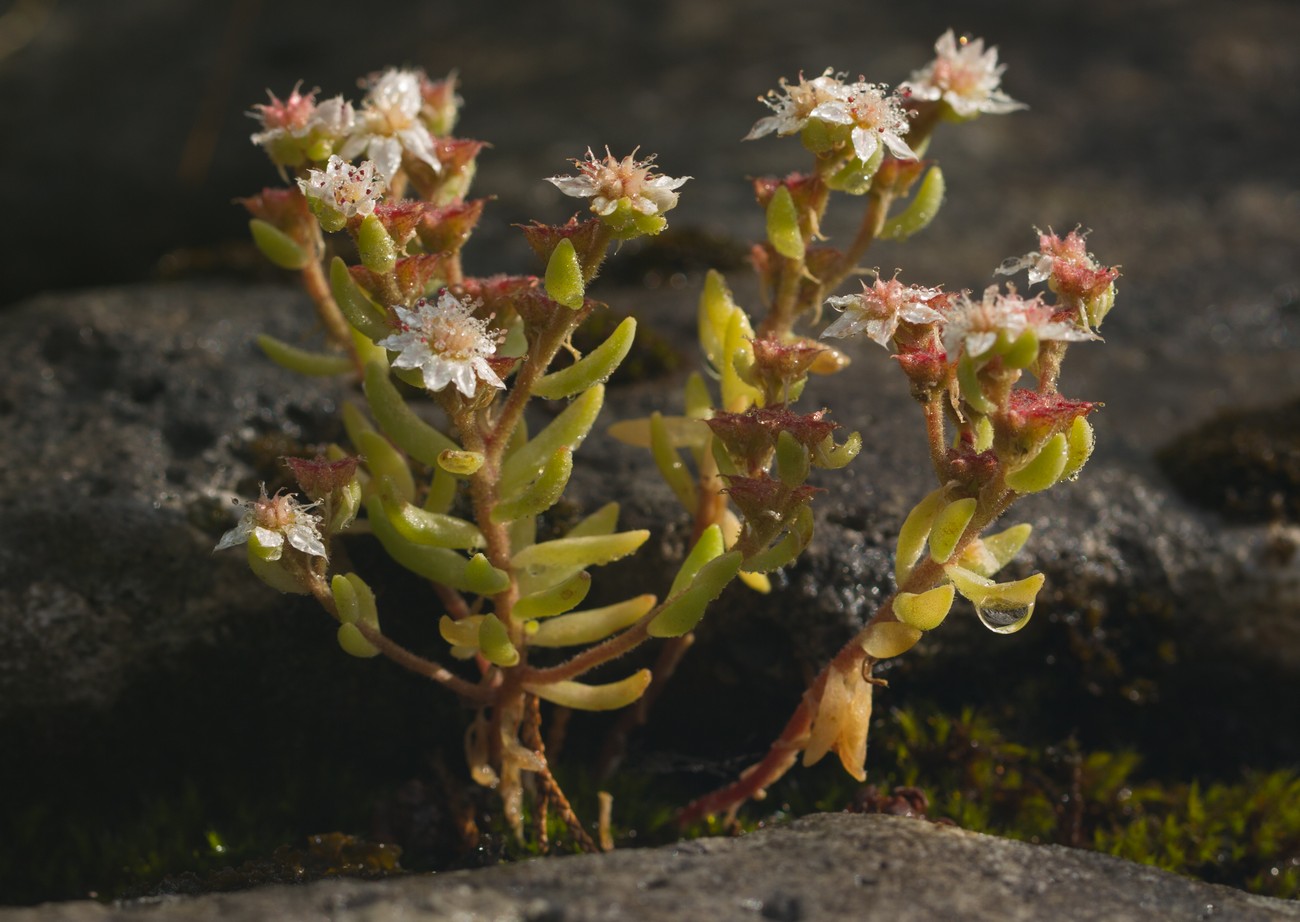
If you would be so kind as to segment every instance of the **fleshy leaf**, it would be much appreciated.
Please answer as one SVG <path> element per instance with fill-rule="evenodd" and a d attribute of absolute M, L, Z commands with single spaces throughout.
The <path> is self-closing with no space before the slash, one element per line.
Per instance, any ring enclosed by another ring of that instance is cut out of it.
<path fill-rule="evenodd" d="M 354 280 L 345 262 L 339 257 L 335 257 L 330 264 L 330 278 L 331 292 L 339 308 L 349 323 L 369 339 L 375 341 L 385 338 L 393 332 L 386 321 L 385 311 L 369 297 Z"/>
<path fill-rule="evenodd" d="M 707 605 L 718 597 L 726 586 L 738 573 L 743 558 L 739 551 L 733 551 L 717 557 L 702 566 L 691 581 L 690 586 L 675 597 L 668 600 L 648 626 L 648 634 L 653 637 L 679 637 L 693 630 L 703 616 Z"/>
<path fill-rule="evenodd" d="M 974 497 L 968 497 L 951 502 L 942 508 L 934 518 L 929 538 L 931 559 L 942 564 L 950 558 L 976 510 L 978 503 Z"/>
<path fill-rule="evenodd" d="M 415 494 L 414 480 L 406 460 L 384 437 L 373 431 L 362 431 L 357 435 L 357 448 L 364 457 L 366 465 L 374 479 L 381 482 L 387 479 L 401 498 L 409 502 L 414 500 Z"/>
<path fill-rule="evenodd" d="M 523 620 L 548 618 L 569 612 L 586 598 L 591 586 L 591 576 L 587 571 L 583 570 L 553 587 L 521 597 L 513 609 L 513 617 Z"/>
<path fill-rule="evenodd" d="M 720 525 L 714 524 L 705 529 L 690 552 L 683 561 L 669 590 L 668 597 L 673 598 L 688 587 L 704 565 L 723 554 L 725 550 L 725 543 Z"/>
<path fill-rule="evenodd" d="M 503 464 L 499 487 L 500 495 L 510 495 L 519 491 L 529 482 L 539 477 L 543 468 L 560 448 L 566 448 L 571 452 L 576 451 L 585 439 L 600 411 L 604 395 L 604 386 L 596 385 L 580 395 L 534 438 L 506 458 Z"/>
<path fill-rule="evenodd" d="M 498 524 L 540 514 L 555 504 L 560 498 L 572 472 L 572 452 L 566 447 L 560 447 L 546 463 L 535 480 L 514 497 L 497 503 L 491 511 L 491 520 Z"/>
<path fill-rule="evenodd" d="M 582 267 L 571 239 L 564 237 L 559 242 L 550 255 L 545 273 L 544 283 L 546 292 L 551 299 L 572 310 L 579 310 L 584 304 L 585 285 Z"/>
<path fill-rule="evenodd" d="M 506 590 L 510 584 L 510 576 L 506 571 L 495 568 L 482 552 L 473 556 L 466 564 L 464 578 L 468 589 L 481 595 L 494 595 Z"/>
<path fill-rule="evenodd" d="M 597 384 L 603 384 L 615 371 L 631 349 L 635 337 L 636 323 L 635 318 L 629 317 L 624 319 L 607 339 L 587 355 L 567 367 L 543 376 L 533 388 L 534 395 L 547 399 L 560 399 L 570 397 Z"/>
<path fill-rule="evenodd" d="M 302 270 L 312 258 L 294 239 L 270 223 L 261 219 L 253 218 L 249 223 L 249 228 L 255 244 L 267 259 L 278 267 L 289 270 Z"/>
<path fill-rule="evenodd" d="M 1085 417 L 1080 416 L 1075 419 L 1066 434 L 1067 456 L 1064 468 L 1060 476 L 1061 480 L 1074 479 L 1091 455 L 1095 445 L 1095 436 L 1092 426 Z"/>
<path fill-rule="evenodd" d="M 364 392 L 370 409 L 382 430 L 400 448 L 418 461 L 431 467 L 438 463 L 439 455 L 445 451 L 456 451 L 460 448 L 450 438 L 422 419 L 410 408 L 393 383 L 386 369 L 376 363 L 369 363 L 365 369 Z"/>
<path fill-rule="evenodd" d="M 524 683 L 524 689 L 540 698 L 561 706 L 579 710 L 599 711 L 618 709 L 633 703 L 641 697 L 651 680 L 650 670 L 643 669 L 622 680 L 601 685 L 590 685 L 574 681 L 565 681 L 547 684 Z"/>
<path fill-rule="evenodd" d="M 1066 468 L 1069 452 L 1065 434 L 1059 433 L 1047 441 L 1036 455 L 1021 467 L 1007 474 L 1005 480 L 1008 487 L 1020 493 L 1030 493 L 1042 491 L 1057 483 L 1062 477 Z"/>
<path fill-rule="evenodd" d="M 900 655 L 913 647 L 922 636 L 922 630 L 914 626 L 896 621 L 874 623 L 867 627 L 861 640 L 861 646 L 868 656 L 878 660 L 890 658 Z"/>
<path fill-rule="evenodd" d="M 470 522 L 451 515 L 430 512 L 411 503 L 393 500 L 384 502 L 383 507 L 389 522 L 398 533 L 413 543 L 445 548 L 465 549 L 485 547 L 486 541 L 480 530 Z"/>
<path fill-rule="evenodd" d="M 935 518 L 945 501 L 945 488 L 941 487 L 924 497 L 909 513 L 900 529 L 896 549 L 895 574 L 898 586 L 905 583 L 913 567 L 920 558 L 930 534 L 931 528 Z"/>
<path fill-rule="evenodd" d="M 954 598 L 954 587 L 950 584 L 946 584 L 919 594 L 900 592 L 896 595 L 893 604 L 893 609 L 900 622 L 922 631 L 934 630 L 945 619 L 951 608 Z"/>
<path fill-rule="evenodd" d="M 777 253 L 791 260 L 803 260 L 805 253 L 805 243 L 799 225 L 799 215 L 789 188 L 781 184 L 775 191 L 766 208 L 766 224 L 768 240 Z"/>
<path fill-rule="evenodd" d="M 529 639 L 529 645 L 550 648 L 583 645 L 598 642 L 633 624 L 652 610 L 657 598 L 649 593 L 625 601 L 604 607 L 560 615 L 537 624 Z"/>
<path fill-rule="evenodd" d="M 386 275 L 395 269 L 397 255 L 396 248 L 393 240 L 378 217 L 373 213 L 363 218 L 357 231 L 356 244 L 363 265 L 372 272 L 381 275 Z"/>
<path fill-rule="evenodd" d="M 895 216 L 885 221 L 877 238 L 889 240 L 904 240 L 927 227 L 936 215 L 942 203 L 946 184 L 942 172 L 938 166 L 934 166 L 927 173 L 914 196 L 905 209 Z"/>
<path fill-rule="evenodd" d="M 353 363 L 349 357 L 337 354 L 311 352 L 292 346 L 266 334 L 259 334 L 256 339 L 257 344 L 268 357 L 277 364 L 296 373 L 309 376 L 327 376 L 347 373 L 353 370 Z"/>
<path fill-rule="evenodd" d="M 379 649 L 369 642 L 360 631 L 355 623 L 344 623 L 339 626 L 337 633 L 337 641 L 343 651 L 354 657 L 363 658 L 372 658 L 380 653 Z"/>
<path fill-rule="evenodd" d="M 695 482 L 673 444 L 663 417 L 659 412 L 654 412 L 650 419 L 651 451 L 657 467 L 663 477 L 678 499 L 686 509 L 693 512 L 697 505 L 697 494 Z"/>
<path fill-rule="evenodd" d="M 485 658 L 496 665 L 506 667 L 514 666 L 520 661 L 520 654 L 510 640 L 506 627 L 495 614 L 486 614 L 479 627 L 478 645 Z"/>
<path fill-rule="evenodd" d="M 467 574 L 468 562 L 465 557 L 454 550 L 414 543 L 405 538 L 390 524 L 379 496 L 372 496 L 367 503 L 368 518 L 373 533 L 393 560 L 408 570 L 446 586 L 461 590 L 480 591 L 471 585 Z"/>

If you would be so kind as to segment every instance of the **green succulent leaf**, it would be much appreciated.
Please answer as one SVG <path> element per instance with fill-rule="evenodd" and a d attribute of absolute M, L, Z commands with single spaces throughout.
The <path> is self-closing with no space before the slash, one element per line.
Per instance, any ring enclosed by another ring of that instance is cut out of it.
<path fill-rule="evenodd" d="M 267 259 L 279 268 L 290 270 L 300 270 L 307 266 L 312 257 L 291 237 L 273 225 L 263 220 L 254 218 L 249 223 L 249 228 L 255 244 Z"/>
<path fill-rule="evenodd" d="M 392 272 L 396 264 L 397 252 L 395 244 L 385 227 L 376 215 L 372 213 L 363 218 L 358 229 L 356 239 L 357 248 L 363 265 L 375 274 L 386 275 Z"/>
<path fill-rule="evenodd" d="M 618 709 L 633 703 L 641 697 L 651 680 L 650 670 L 643 669 L 622 680 L 601 685 L 591 685 L 574 681 L 564 681 L 544 684 L 536 683 L 524 683 L 524 689 L 540 698 L 561 706 L 578 710 L 599 711 Z"/>
<path fill-rule="evenodd" d="M 598 642 L 635 623 L 651 611 L 657 599 L 653 594 L 645 594 L 619 603 L 599 608 L 565 614 L 537 623 L 529 638 L 529 645 L 550 648 L 584 645 Z"/>
<path fill-rule="evenodd" d="M 571 239 L 562 238 L 550 255 L 545 273 L 544 284 L 548 296 L 560 304 L 573 310 L 578 310 L 584 305 L 585 285 L 582 267 Z"/>
<path fill-rule="evenodd" d="M 326 353 L 318 353 L 294 347 L 266 334 L 261 334 L 256 337 L 257 346 L 275 363 L 299 374 L 310 376 L 328 376 L 347 373 L 353 370 L 353 364 L 350 358 L 342 355 Z"/>
<path fill-rule="evenodd" d="M 914 196 L 905 209 L 884 223 L 878 237 L 887 240 L 904 240 L 927 227 L 934 218 L 942 204 L 946 186 L 943 174 L 938 166 L 934 166 L 927 172 Z"/>
<path fill-rule="evenodd" d="M 740 551 L 732 551 L 714 558 L 701 566 L 686 589 L 664 603 L 661 609 L 648 626 L 648 634 L 653 637 L 679 637 L 693 630 L 703 616 L 708 604 L 715 600 L 738 573 L 743 559 Z"/>
<path fill-rule="evenodd" d="M 572 452 L 566 447 L 560 447 L 547 462 L 535 480 L 514 497 L 497 503 L 490 512 L 491 520 L 498 524 L 540 514 L 551 507 L 560 499 L 572 473 Z"/>
<path fill-rule="evenodd" d="M 1047 440 L 1036 455 L 1019 468 L 1007 474 L 1005 479 L 1008 487 L 1020 493 L 1031 493 L 1045 490 L 1061 480 L 1064 475 L 1069 458 L 1069 451 L 1066 435 L 1061 432 Z"/>
<path fill-rule="evenodd" d="M 534 387 L 533 394 L 546 399 L 561 399 L 570 397 L 597 384 L 603 384 L 615 372 L 630 350 L 635 339 L 636 323 L 634 317 L 625 318 L 607 339 L 587 355 L 567 367 L 543 376 Z"/>
<path fill-rule="evenodd" d="M 414 501 L 415 495 L 415 483 L 407 461 L 392 445 L 386 438 L 374 431 L 362 431 L 357 434 L 357 447 L 374 479 L 381 483 L 387 480 L 400 497 L 408 502 Z"/>
<path fill-rule="evenodd" d="M 330 281 L 331 291 L 338 307 L 350 324 L 373 342 L 383 339 L 393 332 L 387 322 L 384 309 L 374 302 L 354 280 L 345 262 L 336 256 L 330 264 Z"/>
<path fill-rule="evenodd" d="M 560 449 L 566 448 L 571 452 L 575 452 L 585 439 L 599 413 L 603 403 L 604 389 L 603 385 L 595 385 L 577 398 L 534 438 L 508 456 L 503 463 L 499 486 L 500 494 L 507 496 L 519 493 L 529 482 L 537 479 L 546 465 Z"/>
<path fill-rule="evenodd" d="M 799 224 L 799 214 L 788 187 L 782 184 L 776 190 L 769 202 L 766 211 L 767 237 L 772 246 L 780 255 L 793 260 L 803 260 L 805 253 L 805 243 Z"/>
<path fill-rule="evenodd" d="M 513 617 L 522 620 L 531 620 L 549 618 L 569 612 L 585 599 L 590 589 L 592 580 L 589 573 L 584 570 L 550 588 L 521 597 L 513 609 Z"/>
<path fill-rule="evenodd" d="M 941 564 L 947 561 L 952 555 L 976 510 L 978 503 L 974 497 L 955 500 L 939 510 L 933 521 L 929 537 L 931 559 Z"/>
<path fill-rule="evenodd" d="M 446 451 L 459 452 L 459 446 L 436 428 L 423 420 L 410 408 L 392 381 L 386 368 L 372 362 L 366 366 L 363 388 L 369 407 L 380 427 L 395 444 L 414 459 L 431 467 L 438 464 L 440 455 Z"/>

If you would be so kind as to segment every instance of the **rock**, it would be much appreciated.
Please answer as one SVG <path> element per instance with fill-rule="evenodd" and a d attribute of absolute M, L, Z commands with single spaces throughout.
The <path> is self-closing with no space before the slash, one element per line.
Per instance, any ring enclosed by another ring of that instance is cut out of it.
<path fill-rule="evenodd" d="M 682 919 L 793 922 L 834 919 L 989 922 L 1036 922 L 1042 920 L 1141 922 L 1151 919 L 1230 919 L 1236 922 L 1300 919 L 1300 904 L 1249 895 L 1086 851 L 1013 842 L 906 818 L 823 813 L 738 838 L 705 839 L 652 849 L 626 849 L 600 855 L 553 858 L 479 870 L 367 882 L 336 880 L 185 899 L 168 898 L 108 905 L 84 901 L 0 911 L 0 922 L 98 922 L 102 920 L 272 920 L 288 922 L 329 917 L 337 922 L 405 918 L 442 922 L 481 920 L 677 922 Z"/>

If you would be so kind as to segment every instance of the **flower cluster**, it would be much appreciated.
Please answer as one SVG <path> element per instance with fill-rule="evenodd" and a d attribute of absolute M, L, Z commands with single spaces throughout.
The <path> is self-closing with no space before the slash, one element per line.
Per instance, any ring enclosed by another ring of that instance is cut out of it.
<path fill-rule="evenodd" d="M 907 118 L 898 95 L 886 95 L 886 86 L 863 81 L 847 82 L 829 69 L 820 76 L 810 81 L 801 76 L 798 84 L 792 85 L 783 79 L 779 83 L 784 96 L 773 92 L 761 99 L 775 114 L 759 120 L 744 139 L 751 140 L 773 133 L 782 137 L 803 132 L 805 143 L 815 150 L 825 150 L 848 142 L 856 158 L 863 163 L 870 162 L 883 147 L 899 159 L 916 160 L 917 155 L 904 139 L 908 129 Z"/>
<path fill-rule="evenodd" d="M 964 292 L 959 294 L 944 321 L 942 340 L 949 361 L 953 361 L 961 351 L 974 359 L 989 352 L 1000 338 L 1012 342 L 1028 330 L 1040 341 L 1080 341 L 1098 339 L 1097 335 L 1089 330 L 1073 323 L 1057 319 L 1057 312 L 1038 297 L 1024 299 L 1011 286 L 1005 294 L 996 286 L 988 286 L 978 302 Z"/>
<path fill-rule="evenodd" d="M 296 86 L 284 102 L 269 93 L 272 102 L 255 106 L 250 115 L 261 122 L 262 130 L 252 135 L 252 142 L 264 148 L 274 163 L 283 168 L 323 162 L 336 153 L 346 162 L 364 154 L 373 163 L 376 174 L 387 183 L 392 181 L 407 154 L 436 172 L 442 169 L 431 127 L 446 132 L 454 120 L 457 101 L 450 80 L 433 82 L 420 70 L 389 69 L 367 80 L 367 92 L 359 111 L 341 96 L 316 105 L 314 91 L 303 95 Z"/>
<path fill-rule="evenodd" d="M 351 217 L 371 215 L 387 187 L 387 183 L 381 175 L 376 175 L 374 164 L 369 160 L 355 166 L 336 155 L 331 155 L 324 170 L 310 169 L 308 176 L 296 180 L 312 211 L 321 221 L 326 230 L 339 230 Z"/>

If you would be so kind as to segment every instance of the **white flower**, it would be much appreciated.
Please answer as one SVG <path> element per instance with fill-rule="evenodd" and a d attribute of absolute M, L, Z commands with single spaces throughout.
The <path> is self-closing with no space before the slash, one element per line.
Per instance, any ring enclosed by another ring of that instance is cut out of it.
<path fill-rule="evenodd" d="M 944 297 L 944 293 L 938 289 L 904 285 L 895 279 L 883 281 L 877 278 L 870 287 L 863 283 L 863 291 L 859 294 L 828 299 L 826 303 L 844 312 L 820 335 L 842 338 L 862 332 L 879 345 L 889 348 L 900 322 L 923 324 L 943 321 L 944 315 L 927 303 Z"/>
<path fill-rule="evenodd" d="M 935 43 L 936 57 L 930 64 L 913 74 L 909 80 L 900 86 L 900 90 L 921 100 L 932 101 L 942 100 L 960 117 L 969 118 L 981 113 L 1000 114 L 1026 108 L 1024 104 L 1012 99 L 1000 89 L 1001 76 L 1006 66 L 998 64 L 996 46 L 985 51 L 983 39 L 957 39 L 950 28 Z"/>
<path fill-rule="evenodd" d="M 332 154 L 324 170 L 311 169 L 307 178 L 297 180 L 299 187 L 309 201 L 318 202 L 347 218 L 370 215 L 388 186 L 383 177 L 375 174 L 374 164 L 370 161 L 363 161 L 359 166 L 355 166 Z"/>
<path fill-rule="evenodd" d="M 400 330 L 378 342 L 380 346 L 400 353 L 392 362 L 393 367 L 409 369 L 420 368 L 426 389 L 437 392 L 454 383 L 461 394 L 468 398 L 473 397 L 480 381 L 498 389 L 506 386 L 485 358 L 496 352 L 497 338 L 489 334 L 485 321 L 473 316 L 472 309 L 444 289 L 434 303 L 422 297 L 411 311 L 399 306 L 393 307 L 400 322 Z"/>
<path fill-rule="evenodd" d="M 773 110 L 774 114 L 759 120 L 743 140 L 753 140 L 774 132 L 780 136 L 788 136 L 800 132 L 807 124 L 815 109 L 824 103 L 843 99 L 846 89 L 841 79 L 829 68 L 821 75 L 809 81 L 801 75 L 798 84 L 792 86 L 783 77 L 779 82 L 783 97 L 773 90 L 759 100 Z"/>
<path fill-rule="evenodd" d="M 304 95 L 299 92 L 300 83 L 294 87 L 287 99 L 282 101 L 268 90 L 270 104 L 256 104 L 248 115 L 259 120 L 263 130 L 252 135 L 252 143 L 268 148 L 283 139 L 305 139 L 315 132 L 332 137 L 340 137 L 352 128 L 354 114 L 351 105 L 340 96 L 315 104 L 315 90 Z"/>
<path fill-rule="evenodd" d="M 851 84 L 843 85 L 835 97 L 820 103 L 809 113 L 809 118 L 839 125 L 852 126 L 850 138 L 856 157 L 865 164 L 874 155 L 882 142 L 896 158 L 916 161 L 917 155 L 903 139 L 908 127 L 907 118 L 897 97 L 887 96 L 883 85 L 856 82 Z"/>
<path fill-rule="evenodd" d="M 244 514 L 239 523 L 225 534 L 213 550 L 219 551 L 247 542 L 252 535 L 268 560 L 280 560 L 285 542 L 302 553 L 325 558 L 327 553 L 319 531 L 321 519 L 309 511 L 318 504 L 302 505 L 291 495 L 284 494 L 268 497 L 263 486 L 260 499 L 246 505 Z"/>
<path fill-rule="evenodd" d="M 1005 333 L 1008 339 L 1014 340 L 1027 330 L 1032 330 L 1039 340 L 1078 341 L 1099 339 L 1097 335 L 1074 324 L 1054 319 L 1055 311 L 1036 296 L 1031 299 L 1021 298 L 1009 284 L 1005 295 L 995 285 L 987 287 L 980 302 L 973 301 L 965 291 L 959 295 L 953 309 L 946 315 L 942 339 L 948 360 L 953 361 L 963 349 L 968 356 L 976 358 L 985 354 L 995 345 L 1000 334 Z"/>
<path fill-rule="evenodd" d="M 386 182 L 390 181 L 400 167 L 404 151 L 427 164 L 436 172 L 441 170 L 441 163 L 437 157 L 433 138 L 420 117 L 424 103 L 421 91 L 422 76 L 418 71 L 390 69 L 372 79 L 360 113 L 361 125 L 343 144 L 340 153 L 347 160 L 365 152 Z"/>
<path fill-rule="evenodd" d="M 605 158 L 597 158 L 589 148 L 585 160 L 573 160 L 578 170 L 577 176 L 557 176 L 546 179 L 568 196 L 592 199 L 590 210 L 601 217 L 608 217 L 617 210 L 621 201 L 626 199 L 631 210 L 646 216 L 660 215 L 676 206 L 679 197 L 676 190 L 692 177 L 652 176 L 654 154 L 639 162 L 635 158 L 635 152 L 619 161 L 607 149 Z"/>

